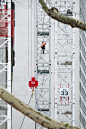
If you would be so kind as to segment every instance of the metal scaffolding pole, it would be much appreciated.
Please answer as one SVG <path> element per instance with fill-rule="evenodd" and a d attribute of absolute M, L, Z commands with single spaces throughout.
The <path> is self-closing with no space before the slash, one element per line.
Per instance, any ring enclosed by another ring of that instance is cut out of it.
<path fill-rule="evenodd" d="M 36 78 L 38 81 L 38 86 L 36 92 L 36 109 L 41 112 L 49 116 L 51 116 L 51 38 L 50 40 L 51 34 L 51 21 L 50 19 L 44 11 L 41 6 L 39 2 L 37 1 L 39 0 L 36 0 Z M 43 127 L 38 124 L 36 124 L 36 129 L 43 129 Z M 49 8 L 50 6 L 50 0 L 49 3 L 45 0 L 46 3 Z"/>
<path fill-rule="evenodd" d="M 8 24 L 8 81 L 7 88 L 10 93 L 11 93 L 11 24 Z M 7 113 L 8 119 L 7 125 L 7 129 L 11 129 L 11 107 L 8 103 L 8 109 Z M 11 23 L 11 0 L 8 0 L 8 13 L 9 17 L 8 18 L 8 22 Z"/>
<path fill-rule="evenodd" d="M 5 1 L 1 1 L 0 8 L 0 86 L 1 84 L 4 88 L 8 89 L 9 92 L 11 92 L 11 0 L 3 0 Z M 5 102 L 1 99 L 0 100 L 0 129 L 11 129 L 11 106 L 10 106 Z"/>
<path fill-rule="evenodd" d="M 72 93 L 73 97 L 72 100 L 73 98 L 73 102 L 72 109 L 73 107 L 72 112 L 72 116 L 73 122 L 72 123 L 74 127 L 75 125 L 75 29 L 73 29 L 73 48 L 72 46 L 73 52 L 73 57 L 72 62 L 73 74 L 73 78 L 72 76 L 73 80 L 73 95 Z M 75 0 L 73 0 L 73 12 L 75 12 Z M 73 18 L 75 18 L 75 14 L 73 14 Z"/>
<path fill-rule="evenodd" d="M 55 22 L 55 26 L 57 26 L 57 32 L 55 31 L 55 36 L 56 34 L 57 33 L 57 44 L 55 41 L 55 63 L 57 66 L 55 65 L 55 105 L 54 103 L 55 111 L 55 119 L 72 124 L 74 125 L 75 119 L 75 94 L 74 90 L 75 84 L 75 51 L 74 34 L 74 29 L 73 29 L 69 26 L 61 23 L 59 22 Z M 75 2 L 72 0 L 56 0 L 56 7 L 58 8 L 59 12 L 65 15 L 70 17 L 74 17 L 73 15 Z M 57 87 L 56 85 L 57 82 Z M 56 98 L 57 95 L 57 100 Z M 57 49 L 57 53 L 56 52 Z M 57 63 L 56 62 L 57 59 Z M 56 47 L 57 45 L 57 48 Z M 57 55 L 57 58 L 56 56 Z"/>
<path fill-rule="evenodd" d="M 54 68 L 55 72 L 54 73 L 54 79 L 55 77 L 54 81 L 55 80 L 54 84 L 55 82 L 54 95 L 54 111 L 55 109 L 54 114 L 55 120 L 57 120 L 57 21 L 54 21 L 54 29 L 55 33 L 54 38 L 54 47 L 55 45 L 54 50 L 54 59 L 55 63 L 54 64 Z"/>

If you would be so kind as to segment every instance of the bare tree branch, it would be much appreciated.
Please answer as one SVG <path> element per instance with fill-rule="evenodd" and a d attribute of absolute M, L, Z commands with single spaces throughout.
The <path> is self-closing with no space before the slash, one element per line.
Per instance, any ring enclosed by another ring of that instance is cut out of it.
<path fill-rule="evenodd" d="M 42 7 L 47 14 L 48 15 L 52 18 L 62 23 L 69 25 L 74 28 L 75 27 L 76 27 L 82 30 L 86 31 L 86 23 L 80 21 L 75 19 L 71 18 L 59 13 L 55 7 L 54 7 L 50 9 L 49 9 L 44 1 L 45 0 L 39 0 L 40 3 Z"/>
<path fill-rule="evenodd" d="M 31 107 L 26 104 L 15 97 L 1 86 L 0 87 L 0 97 L 6 102 L 16 109 L 22 113 L 26 116 L 38 123 L 43 126 L 50 129 L 61 129 L 59 128 L 64 129 L 64 126 L 61 126 L 61 123 L 58 122 L 46 116 L 45 116 L 41 113 L 35 110 Z"/>
<path fill-rule="evenodd" d="M 1 86 L 0 87 L 0 98 L 1 98 L 6 102 L 16 109 L 22 113 L 26 116 L 33 120 L 39 124 L 49 129 L 79 129 L 79 128 L 71 126 L 70 126 L 67 124 L 61 123 L 54 120 L 47 116 L 46 116 L 39 112 L 34 109 L 28 105 L 21 101 L 15 97 L 4 88 Z"/>

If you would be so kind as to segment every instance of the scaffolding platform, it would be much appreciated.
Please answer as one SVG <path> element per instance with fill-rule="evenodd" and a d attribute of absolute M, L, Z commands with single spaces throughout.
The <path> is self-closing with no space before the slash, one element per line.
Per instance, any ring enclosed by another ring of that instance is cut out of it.
<path fill-rule="evenodd" d="M 37 35 L 40 36 L 49 36 L 49 32 L 39 32 L 41 31 L 37 32 Z"/>
<path fill-rule="evenodd" d="M 41 74 L 43 73 L 47 74 L 45 73 L 49 74 L 49 70 L 37 70 L 37 72 Z"/>
<path fill-rule="evenodd" d="M 1 107 L 0 105 L 0 110 L 7 110 L 9 108 L 6 106 L 2 105 Z"/>
<path fill-rule="evenodd" d="M 62 114 L 72 114 L 72 112 L 71 111 L 67 111 L 63 113 L 60 113 Z M 57 110 L 57 114 L 60 114 L 58 111 Z"/>
<path fill-rule="evenodd" d="M 49 109 L 45 108 L 47 109 L 38 109 L 38 111 L 49 111 Z"/>
<path fill-rule="evenodd" d="M 61 63 L 60 65 L 72 65 L 72 61 L 66 61 L 65 63 Z M 57 60 L 57 65 L 59 65 L 58 61 Z"/>

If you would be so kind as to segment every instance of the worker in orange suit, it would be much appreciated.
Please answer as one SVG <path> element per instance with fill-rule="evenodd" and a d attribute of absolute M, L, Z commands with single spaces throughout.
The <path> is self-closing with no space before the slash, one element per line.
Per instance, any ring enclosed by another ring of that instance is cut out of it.
<path fill-rule="evenodd" d="M 46 43 L 42 42 L 41 48 L 43 52 L 44 55 L 44 53 Z"/>

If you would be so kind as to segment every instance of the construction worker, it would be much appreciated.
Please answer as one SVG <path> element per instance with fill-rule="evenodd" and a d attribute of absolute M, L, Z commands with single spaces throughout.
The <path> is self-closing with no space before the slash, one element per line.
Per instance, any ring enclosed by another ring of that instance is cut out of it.
<path fill-rule="evenodd" d="M 42 42 L 41 48 L 43 52 L 44 55 L 45 45 L 47 44 Z"/>

